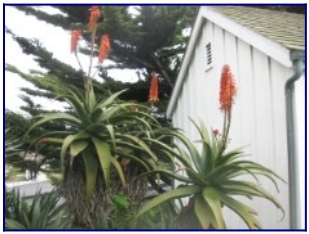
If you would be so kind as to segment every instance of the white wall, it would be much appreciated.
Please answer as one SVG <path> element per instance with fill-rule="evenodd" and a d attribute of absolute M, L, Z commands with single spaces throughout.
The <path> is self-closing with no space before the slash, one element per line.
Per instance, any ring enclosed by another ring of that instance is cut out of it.
<path fill-rule="evenodd" d="M 292 70 L 284 67 L 264 54 L 211 22 L 203 24 L 203 30 L 196 45 L 186 77 L 172 116 L 174 126 L 182 128 L 192 140 L 198 140 L 197 133 L 188 119 L 189 116 L 196 120 L 202 119 L 208 128 L 221 130 L 223 122 L 222 114 L 219 109 L 219 90 L 221 71 L 223 64 L 229 64 L 235 77 L 238 88 L 238 92 L 232 115 L 232 124 L 230 132 L 231 143 L 229 149 L 247 145 L 246 153 L 250 154 L 249 159 L 257 162 L 271 169 L 281 176 L 284 180 L 288 181 L 288 162 L 286 130 L 284 85 L 286 81 L 292 74 Z M 280 191 L 279 195 L 271 182 L 265 179 L 261 179 L 262 186 L 276 196 L 282 204 L 286 212 L 285 218 L 279 222 L 283 214 L 269 202 L 261 199 L 247 202 L 259 213 L 258 218 L 264 228 L 289 229 L 289 208 L 288 185 L 278 181 Z M 228 228 L 246 228 L 245 224 L 232 212 L 226 211 L 225 215 L 228 221 Z M 212 42 L 214 66 L 206 71 L 206 52 L 205 47 L 208 42 Z"/>

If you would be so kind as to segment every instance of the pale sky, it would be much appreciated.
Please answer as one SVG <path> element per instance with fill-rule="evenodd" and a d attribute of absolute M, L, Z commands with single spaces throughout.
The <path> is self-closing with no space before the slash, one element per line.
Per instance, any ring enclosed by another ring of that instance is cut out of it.
<path fill-rule="evenodd" d="M 70 53 L 70 32 L 38 20 L 34 16 L 26 15 L 13 7 L 7 6 L 5 8 L 5 25 L 17 35 L 25 37 L 30 39 L 34 38 L 39 39 L 48 50 L 53 53 L 54 57 L 62 61 L 67 63 L 76 68 L 79 69 L 78 64 L 74 55 Z M 36 62 L 30 56 L 23 54 L 21 49 L 17 43 L 12 38 L 10 34 L 5 34 L 5 41 L 6 45 L 5 50 L 5 63 L 14 65 L 15 66 L 24 72 L 30 71 L 28 69 L 44 70 L 38 66 Z M 5 72 L 5 107 L 14 111 L 19 111 L 19 107 L 23 105 L 23 101 L 18 96 L 23 92 L 19 91 L 21 87 L 35 87 L 28 82 L 24 80 L 17 75 L 9 72 Z M 137 77 L 135 70 L 124 69 L 122 70 L 114 69 L 109 71 L 109 76 L 110 76 L 117 80 L 123 80 L 131 82 L 136 81 Z M 42 104 L 46 109 L 62 109 L 58 102 L 49 100 L 42 98 L 35 98 L 35 102 L 38 104 Z M 80 55 L 79 57 L 84 69 L 88 69 L 89 57 Z M 60 13 L 60 11 L 47 6 L 41 6 L 37 8 L 42 8 L 50 13 Z M 105 60 L 104 65 L 112 64 L 112 61 Z"/>

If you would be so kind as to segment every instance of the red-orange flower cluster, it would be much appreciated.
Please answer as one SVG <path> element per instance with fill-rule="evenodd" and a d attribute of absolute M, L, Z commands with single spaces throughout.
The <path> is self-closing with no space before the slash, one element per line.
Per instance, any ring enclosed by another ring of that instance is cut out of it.
<path fill-rule="evenodd" d="M 106 33 L 105 35 L 102 36 L 99 50 L 99 55 L 98 60 L 99 64 L 102 64 L 103 62 L 107 57 L 110 52 L 111 49 L 109 37 Z"/>
<path fill-rule="evenodd" d="M 236 90 L 235 81 L 230 69 L 229 65 L 224 65 L 222 71 L 221 79 L 220 94 L 220 107 L 221 111 L 226 112 L 230 112 L 231 110 L 235 95 L 236 95 Z"/>
<path fill-rule="evenodd" d="M 71 53 L 74 53 L 72 52 L 76 53 L 78 42 L 79 40 L 81 35 L 81 31 L 79 30 L 74 30 L 72 31 L 71 32 Z"/>
<path fill-rule="evenodd" d="M 154 72 L 152 72 L 151 82 L 149 96 L 149 101 L 151 102 L 155 102 L 159 101 L 158 94 L 158 75 Z"/>
<path fill-rule="evenodd" d="M 90 9 L 90 15 L 89 22 L 88 27 L 89 25 L 89 31 L 93 32 L 96 29 L 97 23 L 98 18 L 102 15 L 101 14 L 100 10 L 98 6 L 92 6 Z"/>

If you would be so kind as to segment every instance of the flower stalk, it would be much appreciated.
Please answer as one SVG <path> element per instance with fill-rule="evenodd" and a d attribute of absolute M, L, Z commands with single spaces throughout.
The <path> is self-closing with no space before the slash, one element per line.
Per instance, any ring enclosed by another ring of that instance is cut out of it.
<path fill-rule="evenodd" d="M 223 112 L 224 116 L 223 128 L 222 137 L 222 147 L 220 153 L 223 153 L 227 146 L 228 137 L 231 123 L 231 119 L 232 107 L 237 91 L 233 74 L 232 73 L 229 65 L 224 65 L 222 70 L 220 86 L 220 98 L 219 96 L 220 104 L 220 110 Z"/>

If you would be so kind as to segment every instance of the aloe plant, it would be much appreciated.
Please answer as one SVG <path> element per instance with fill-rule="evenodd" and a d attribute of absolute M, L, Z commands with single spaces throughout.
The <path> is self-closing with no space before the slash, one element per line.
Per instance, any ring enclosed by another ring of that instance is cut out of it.
<path fill-rule="evenodd" d="M 110 188 L 110 172 L 112 166 L 115 170 L 125 188 L 126 183 L 122 165 L 120 159 L 120 155 L 139 164 L 144 168 L 149 170 L 155 167 L 158 158 L 141 138 L 146 137 L 151 137 L 152 133 L 152 127 L 160 127 L 159 123 L 149 114 L 145 113 L 146 107 L 141 106 L 134 103 L 120 103 L 117 98 L 123 91 L 116 93 L 105 99 L 97 101 L 94 92 L 91 91 L 89 97 L 84 97 L 80 91 L 72 87 L 66 87 L 67 94 L 58 96 L 70 103 L 72 111 L 69 113 L 51 113 L 38 116 L 36 121 L 29 131 L 47 122 L 54 121 L 61 121 L 67 124 L 67 130 L 63 131 L 49 132 L 35 140 L 42 144 L 53 143 L 58 143 L 62 144 L 61 153 L 62 168 L 63 172 L 72 166 L 74 161 L 78 158 L 82 159 L 85 169 L 87 196 L 90 197 L 94 191 L 98 172 L 102 172 L 106 188 Z M 143 153 L 143 157 L 138 157 L 138 152 Z"/>
<path fill-rule="evenodd" d="M 243 202 L 233 197 L 236 195 L 247 197 L 247 198 L 260 197 L 268 200 L 284 213 L 284 211 L 282 207 L 275 197 L 266 190 L 262 188 L 260 184 L 244 179 L 243 175 L 249 175 L 258 182 L 258 177 L 261 176 L 268 178 L 278 190 L 276 179 L 283 180 L 275 173 L 269 169 L 259 164 L 243 158 L 245 155 L 242 148 L 227 151 L 229 130 L 231 123 L 231 113 L 234 97 L 236 93 L 235 82 L 227 64 L 223 69 L 221 81 L 220 99 L 221 109 L 224 115 L 223 131 L 220 135 L 218 130 L 214 130 L 211 136 L 202 121 L 199 125 L 192 120 L 192 121 L 199 133 L 200 139 L 196 144 L 201 144 L 201 151 L 199 151 L 196 145 L 180 132 L 169 132 L 178 142 L 182 142 L 173 147 L 160 145 L 168 152 L 173 155 L 178 163 L 178 168 L 176 172 L 181 170 L 185 172 L 185 176 L 169 171 L 160 171 L 156 170 L 146 173 L 140 176 L 145 176 L 155 173 L 159 173 L 164 174 L 177 180 L 183 184 L 177 188 L 159 195 L 144 205 L 137 213 L 136 218 L 157 206 L 167 201 L 182 198 L 189 198 L 188 205 L 182 209 L 178 216 L 178 228 L 226 229 L 226 223 L 223 215 L 223 207 L 227 207 L 239 215 L 250 229 L 254 229 L 261 228 L 261 225 L 256 218 L 257 212 Z M 153 144 L 161 144 L 153 139 Z"/>
<path fill-rule="evenodd" d="M 61 144 L 61 150 L 60 155 L 64 182 L 63 187 L 63 192 L 70 215 L 71 222 L 84 227 L 95 228 L 98 222 L 107 222 L 111 215 L 111 197 L 118 193 L 126 193 L 133 205 L 129 209 L 138 207 L 147 191 L 147 179 L 133 180 L 140 172 L 149 172 L 157 168 L 159 158 L 171 159 L 169 153 L 152 146 L 150 139 L 160 139 L 161 126 L 152 114 L 150 108 L 131 102 L 121 102 L 118 98 L 124 91 L 116 93 L 102 99 L 94 92 L 92 80 L 96 72 L 92 73 L 95 51 L 94 43 L 96 39 L 97 21 L 102 12 L 99 6 L 91 6 L 88 28 L 91 37 L 90 48 L 90 57 L 88 73 L 83 77 L 84 85 L 84 90 L 80 90 L 75 87 L 62 83 L 56 79 L 45 79 L 43 85 L 52 87 L 52 95 L 56 95 L 60 100 L 64 101 L 69 105 L 70 111 L 65 113 L 51 113 L 38 116 L 29 132 L 49 122 L 57 122 L 65 125 L 66 129 L 62 131 L 53 131 L 47 132 L 34 141 L 43 144 Z M 101 39 L 98 55 L 98 69 L 111 51 L 111 47 L 108 34 L 104 34 Z M 78 58 L 78 44 L 84 30 L 74 29 L 71 34 L 71 52 L 75 54 L 81 68 L 83 70 Z M 154 178 L 150 178 L 150 183 L 155 184 Z M 35 79 L 40 82 L 35 76 L 27 79 Z"/>
<path fill-rule="evenodd" d="M 61 90 L 65 87 L 65 93 L 59 93 L 58 98 L 67 102 L 70 106 L 70 111 L 66 113 L 50 113 L 37 116 L 35 123 L 31 127 L 29 131 L 51 121 L 56 121 L 64 123 L 68 127 L 63 131 L 53 131 L 47 132 L 34 141 L 43 144 L 61 144 L 61 150 L 60 154 L 64 183 L 64 189 L 79 189 L 79 191 L 71 191 L 65 195 L 67 200 L 75 203 L 71 213 L 73 217 L 78 213 L 83 216 L 81 208 L 89 209 L 89 215 L 93 214 L 89 206 L 100 208 L 101 206 L 90 201 L 98 200 L 99 193 L 104 192 L 106 196 L 107 202 L 110 196 L 108 193 L 117 193 L 116 190 L 127 191 L 128 189 L 133 193 L 140 193 L 145 194 L 147 190 L 146 186 L 140 185 L 141 191 L 132 188 L 142 182 L 148 185 L 146 180 L 133 181 L 134 173 L 137 175 L 142 172 L 149 172 L 156 169 L 158 165 L 159 159 L 165 158 L 168 160 L 172 160 L 166 152 L 160 151 L 160 147 L 153 147 L 150 140 L 157 138 L 160 142 L 161 132 L 166 131 L 150 113 L 150 109 L 144 106 L 131 102 L 122 102 L 117 98 L 125 91 L 121 91 L 103 99 L 97 100 L 96 96 L 92 89 L 89 91 L 89 95 L 84 95 L 83 92 L 75 87 L 68 86 L 54 79 L 53 84 L 63 87 L 55 90 Z M 139 205 L 144 197 L 142 195 L 134 196 L 139 198 Z M 78 202 L 81 198 L 85 203 Z M 86 198 L 82 198 L 84 192 Z M 79 220 L 78 223 L 83 222 Z"/>
<path fill-rule="evenodd" d="M 69 223 L 65 216 L 66 214 L 63 204 L 60 204 L 60 198 L 59 194 L 55 191 L 48 194 L 42 194 L 38 191 L 30 204 L 21 198 L 19 190 L 6 193 L 6 212 L 5 225 L 6 229 L 61 229 L 70 228 Z"/>
<path fill-rule="evenodd" d="M 189 198 L 188 206 L 181 211 L 178 218 L 178 227 L 183 228 L 189 227 L 193 228 L 214 229 L 225 229 L 226 226 L 222 211 L 223 207 L 227 207 L 232 210 L 244 220 L 248 227 L 252 229 L 261 228 L 261 225 L 255 217 L 258 213 L 241 201 L 235 199 L 234 195 L 244 196 L 249 198 L 258 197 L 264 198 L 270 201 L 284 213 L 283 209 L 275 197 L 257 183 L 252 182 L 240 179 L 242 175 L 250 175 L 258 181 L 258 176 L 264 176 L 269 179 L 277 186 L 275 178 L 282 179 L 269 169 L 257 163 L 243 159 L 244 153 L 241 148 L 220 154 L 220 148 L 222 144 L 222 140 L 217 138 L 214 134 L 210 137 L 206 128 L 201 122 L 201 127 L 195 124 L 200 134 L 202 147 L 202 151 L 200 153 L 197 148 L 190 140 L 180 133 L 172 133 L 184 144 L 184 148 L 177 146 L 177 153 L 174 154 L 175 158 L 181 163 L 181 167 L 177 170 L 182 170 L 186 172 L 186 176 L 178 175 L 168 171 L 153 171 L 140 176 L 145 176 L 154 173 L 159 173 L 168 175 L 185 184 L 173 190 L 171 190 L 159 195 L 144 205 L 135 216 L 138 217 L 148 211 L 164 202 L 180 198 Z M 188 226 L 187 220 L 188 217 L 197 219 L 193 222 L 199 225 Z M 172 148 L 165 147 L 172 153 Z"/>

